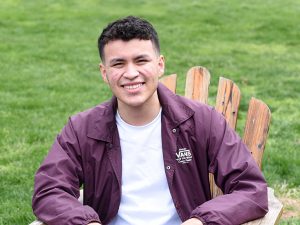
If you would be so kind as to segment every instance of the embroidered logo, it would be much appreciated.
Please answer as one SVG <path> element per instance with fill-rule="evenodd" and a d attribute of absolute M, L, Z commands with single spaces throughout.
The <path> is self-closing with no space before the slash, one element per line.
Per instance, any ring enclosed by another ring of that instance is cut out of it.
<path fill-rule="evenodd" d="M 176 159 L 178 163 L 183 163 L 181 164 L 189 163 L 192 159 L 192 155 L 190 150 L 186 148 L 180 148 L 178 151 L 178 153 L 176 153 L 177 159 Z"/>

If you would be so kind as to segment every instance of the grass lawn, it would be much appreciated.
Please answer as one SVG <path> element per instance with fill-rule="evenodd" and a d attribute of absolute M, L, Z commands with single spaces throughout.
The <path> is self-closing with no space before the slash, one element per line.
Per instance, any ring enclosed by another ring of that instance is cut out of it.
<path fill-rule="evenodd" d="M 272 121 L 263 164 L 263 171 L 270 186 L 274 188 L 285 204 L 285 215 L 280 224 L 300 224 L 299 206 L 300 196 L 300 38 L 300 1 L 291 0 L 211 1 L 167 1 L 163 0 L 107 1 L 88 0 L 84 1 L 63 1 L 3 0 L 0 4 L 0 194 L 0 224 L 29 224 L 34 218 L 31 209 L 31 201 L 34 174 L 50 147 L 56 135 L 67 121 L 68 116 L 93 106 L 109 98 L 110 93 L 102 81 L 98 69 L 99 58 L 96 44 L 98 36 L 104 25 L 114 19 L 131 14 L 149 19 L 157 29 L 160 36 L 162 52 L 166 58 L 167 69 L 166 74 L 177 73 L 179 77 L 179 93 L 183 94 L 185 74 L 190 66 L 201 65 L 209 69 L 212 75 L 209 103 L 213 104 L 219 75 L 235 80 L 242 92 L 240 119 L 238 130 L 241 135 L 248 102 L 251 96 L 262 99 L 268 104 L 272 112 Z"/>

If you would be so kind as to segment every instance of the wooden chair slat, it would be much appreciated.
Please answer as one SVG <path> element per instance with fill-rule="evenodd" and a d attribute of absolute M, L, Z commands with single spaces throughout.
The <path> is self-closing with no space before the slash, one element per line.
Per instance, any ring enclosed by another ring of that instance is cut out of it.
<path fill-rule="evenodd" d="M 197 67 L 193 67 L 189 69 L 186 76 L 185 97 L 189 98 L 190 99 L 196 100 L 206 104 L 208 103 L 208 99 L 210 80 L 210 74 L 209 72 L 206 68 L 198 66 Z M 214 175 L 210 173 L 209 175 L 210 185 L 211 194 L 212 198 L 223 194 L 222 192 L 215 183 L 214 180 Z"/>
<path fill-rule="evenodd" d="M 240 102 L 241 94 L 239 89 L 237 85 L 232 81 L 228 79 L 221 77 L 220 76 L 218 90 L 216 101 L 216 105 L 215 107 L 217 111 L 223 114 L 230 126 L 234 129 L 236 128 L 238 111 Z"/>
<path fill-rule="evenodd" d="M 209 174 L 209 179 L 210 187 L 211 197 L 214 198 L 218 196 L 223 195 L 223 193 L 221 189 L 216 185 L 214 177 L 214 174 L 210 173 Z"/>
<path fill-rule="evenodd" d="M 206 68 L 199 66 L 195 67 L 193 67 L 187 72 L 186 79 L 185 93 L 185 97 L 208 104 L 208 92 L 210 81 L 210 74 L 209 72 Z"/>
<path fill-rule="evenodd" d="M 166 76 L 162 77 L 159 81 L 172 91 L 174 93 L 176 93 L 177 78 L 177 74 L 173 74 Z"/>
<path fill-rule="evenodd" d="M 216 101 L 216 105 L 215 107 L 218 112 L 223 114 L 225 118 L 231 127 L 234 129 L 236 128 L 238 112 L 238 110 L 240 102 L 241 94 L 239 89 L 237 85 L 232 81 L 228 79 L 222 77 L 221 76 L 219 80 L 218 91 Z M 223 193 L 220 188 L 216 185 L 213 174 L 209 174 L 210 186 L 211 194 L 212 198 L 214 198 L 218 196 L 223 194 Z"/>
<path fill-rule="evenodd" d="M 257 164 L 261 169 L 263 155 L 268 134 L 271 118 L 271 114 L 270 110 L 267 105 L 263 102 L 255 98 L 251 98 L 249 105 L 244 134 L 243 141 L 248 147 Z"/>

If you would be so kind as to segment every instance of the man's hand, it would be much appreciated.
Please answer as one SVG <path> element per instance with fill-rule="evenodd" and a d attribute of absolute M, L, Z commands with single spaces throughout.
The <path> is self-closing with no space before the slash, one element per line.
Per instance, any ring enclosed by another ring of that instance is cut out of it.
<path fill-rule="evenodd" d="M 190 218 L 192 219 L 189 219 L 180 225 L 203 225 L 203 224 L 200 220 L 195 218 Z"/>

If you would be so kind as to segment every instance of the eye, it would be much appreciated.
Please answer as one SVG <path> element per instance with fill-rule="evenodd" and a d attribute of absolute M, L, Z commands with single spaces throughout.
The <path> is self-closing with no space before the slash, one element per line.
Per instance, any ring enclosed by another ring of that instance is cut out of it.
<path fill-rule="evenodd" d="M 144 59 L 138 59 L 137 62 L 137 64 L 142 65 L 148 62 L 150 60 Z"/>
<path fill-rule="evenodd" d="M 111 64 L 111 67 L 119 68 L 123 66 L 124 63 L 120 62 L 116 62 L 116 63 Z"/>

